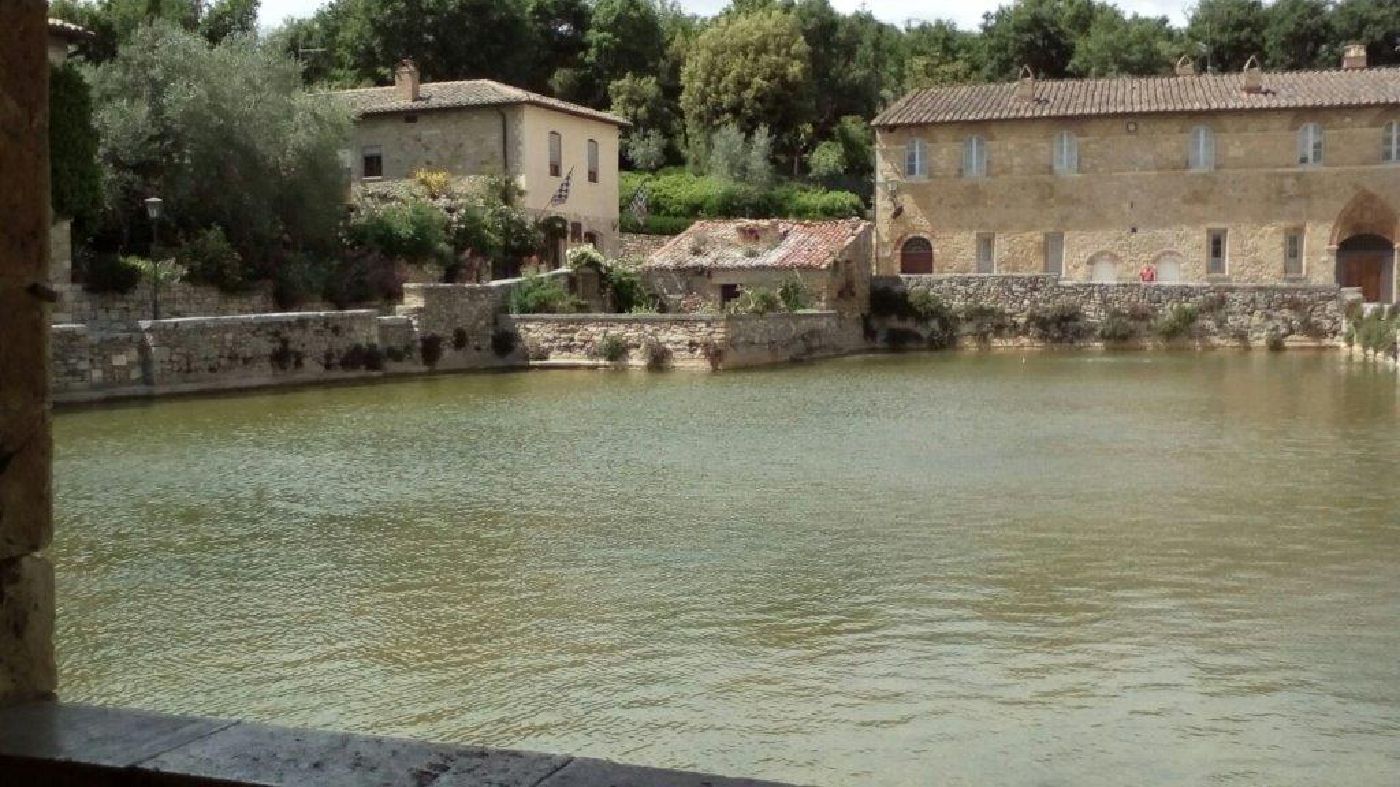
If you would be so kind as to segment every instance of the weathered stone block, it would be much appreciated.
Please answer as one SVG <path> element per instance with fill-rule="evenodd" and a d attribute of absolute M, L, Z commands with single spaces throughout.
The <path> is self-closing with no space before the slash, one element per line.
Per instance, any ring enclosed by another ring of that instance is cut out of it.
<path fill-rule="evenodd" d="M 51 459 L 50 416 L 43 403 L 31 403 L 27 406 L 0 406 L 0 559 L 11 558 L 41 550 L 47 545 L 51 535 Z"/>
<path fill-rule="evenodd" d="M 55 604 L 53 567 L 47 559 L 32 554 L 0 561 L 0 650 L 0 705 L 49 696 L 56 690 L 56 668 L 53 647 Z"/>

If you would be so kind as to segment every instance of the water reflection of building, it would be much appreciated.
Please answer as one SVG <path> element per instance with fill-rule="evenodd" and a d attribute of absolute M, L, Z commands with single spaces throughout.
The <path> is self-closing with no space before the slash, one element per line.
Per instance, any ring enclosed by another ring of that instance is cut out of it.
<path fill-rule="evenodd" d="M 1395 249 L 1400 233 L 1400 68 L 1367 68 L 1364 47 L 1351 46 L 1339 70 L 1266 73 L 1254 65 L 1234 74 L 1197 74 L 1189 60 L 1179 64 L 1176 76 L 1079 80 L 1040 80 L 1026 72 L 1016 83 L 940 87 L 910 93 L 877 118 L 877 256 L 881 272 L 1050 272 L 1081 280 L 1132 280 L 1151 265 L 1158 281 L 1309 282 L 1360 288 L 1367 302 L 1396 300 Z"/>

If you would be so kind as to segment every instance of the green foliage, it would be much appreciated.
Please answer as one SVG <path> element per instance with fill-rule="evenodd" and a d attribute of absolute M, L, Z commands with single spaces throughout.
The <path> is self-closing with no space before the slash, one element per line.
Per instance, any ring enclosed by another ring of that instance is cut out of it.
<path fill-rule="evenodd" d="M 273 299 L 279 308 L 290 310 L 297 308 L 312 300 L 320 298 L 326 287 L 328 264 L 312 259 L 304 254 L 292 254 L 283 260 L 274 273 L 273 278 Z"/>
<path fill-rule="evenodd" d="M 604 269 L 603 281 L 605 289 L 608 293 L 614 310 L 619 313 L 643 313 L 656 311 L 654 299 L 645 287 L 640 270 L 616 264 L 612 264 Z"/>
<path fill-rule="evenodd" d="M 1266 11 L 1267 23 L 1263 33 L 1263 46 L 1262 58 L 1265 66 L 1271 69 L 1288 70 L 1306 69 L 1332 66 L 1341 53 L 1331 44 L 1335 40 L 1331 4 L 1326 0 L 1276 0 Z"/>
<path fill-rule="evenodd" d="M 760 125 L 758 129 L 746 137 L 735 124 L 726 124 L 712 134 L 705 161 L 707 174 L 716 179 L 731 183 L 742 183 L 751 188 L 760 191 L 769 187 L 773 179 L 773 170 L 771 162 L 771 138 L 766 125 Z"/>
<path fill-rule="evenodd" d="M 389 257 L 414 262 L 428 261 L 441 256 L 441 250 L 447 240 L 448 217 L 442 209 L 424 199 L 405 202 L 374 203 L 362 201 L 347 220 L 345 230 L 346 241 L 354 246 L 378 252 Z"/>
<path fill-rule="evenodd" d="M 593 349 L 594 356 L 615 364 L 625 359 L 629 353 L 629 349 L 625 340 L 610 334 L 606 334 L 598 340 Z"/>
<path fill-rule="evenodd" d="M 578 313 L 586 306 L 583 302 L 565 289 L 559 277 L 555 276 L 529 275 L 511 290 L 508 301 L 509 311 L 514 314 L 541 314 Z"/>
<path fill-rule="evenodd" d="M 1164 341 L 1174 341 L 1191 336 L 1195 330 L 1196 322 L 1199 316 L 1198 310 L 1194 306 L 1186 305 L 1175 305 L 1164 314 L 1153 324 L 1153 332 Z"/>
<path fill-rule="evenodd" d="M 1188 38 L 1206 51 L 1208 64 L 1217 71 L 1240 71 L 1250 57 L 1261 54 L 1264 50 L 1267 15 L 1261 0 L 1200 0 L 1192 11 L 1186 31 Z"/>
<path fill-rule="evenodd" d="M 626 135 L 622 140 L 623 154 L 635 169 L 646 171 L 653 171 L 661 167 L 666 161 L 667 146 L 666 137 L 659 131 L 654 129 L 645 131 L 634 131 Z"/>
<path fill-rule="evenodd" d="M 1384 308 L 1375 308 L 1367 315 L 1353 321 L 1351 329 L 1356 343 L 1369 352 L 1394 356 L 1397 349 L 1397 332 L 1400 328 L 1400 313 L 1390 315 Z"/>
<path fill-rule="evenodd" d="M 654 337 L 648 336 L 644 340 L 641 348 L 645 357 L 647 369 L 660 370 L 665 368 L 671 363 L 672 353 L 668 347 Z"/>
<path fill-rule="evenodd" d="M 90 227 L 102 205 L 101 170 L 98 165 L 98 136 L 93 126 L 91 98 L 87 83 L 79 71 L 72 65 L 51 68 L 49 87 L 49 137 L 52 208 L 55 216 L 71 218 L 82 228 Z"/>
<path fill-rule="evenodd" d="M 1076 76 L 1103 77 L 1130 75 L 1154 75 L 1168 73 L 1182 49 L 1166 18 L 1157 17 L 1125 16 L 1113 6 L 1104 6 L 1096 12 L 1088 29 L 1074 44 L 1069 70 Z"/>
<path fill-rule="evenodd" d="M 810 308 L 812 298 L 805 284 L 798 274 L 790 274 L 781 281 L 776 293 L 785 311 L 794 312 Z"/>
<path fill-rule="evenodd" d="M 748 182 L 730 182 L 716 177 L 695 175 L 682 170 L 670 169 L 653 174 L 629 172 L 622 173 L 620 199 L 624 229 L 630 231 L 638 225 L 627 210 L 636 191 L 643 186 L 648 190 L 651 215 L 648 225 L 659 230 L 675 228 L 672 232 L 657 231 L 652 234 L 674 234 L 685 229 L 694 218 L 706 217 L 789 218 L 813 219 L 854 217 L 861 215 L 863 208 L 860 198 L 853 193 L 785 182 L 770 189 L 761 189 Z"/>
<path fill-rule="evenodd" d="M 1125 311 L 1116 309 L 1109 312 L 1099 324 L 1098 333 L 1099 339 L 1108 342 L 1125 342 L 1136 338 L 1138 331 L 1138 323 Z"/>
<path fill-rule="evenodd" d="M 1035 306 L 1028 310 L 1026 316 L 1026 323 L 1032 337 L 1052 342 L 1072 342 L 1083 338 L 1087 328 L 1082 309 L 1078 304 L 1070 302 L 1058 302 L 1044 306 Z"/>
<path fill-rule="evenodd" d="M 228 241 L 221 227 L 214 226 L 198 232 L 180 248 L 176 258 L 187 272 L 189 281 L 214 286 L 225 292 L 239 292 L 247 289 L 251 283 L 247 276 L 248 272 L 241 257 Z"/>
<path fill-rule="evenodd" d="M 403 276 L 393 259 L 371 251 L 351 250 L 336 257 L 326 259 L 321 263 L 324 267 L 320 278 L 323 285 L 322 298 L 339 308 L 345 308 L 352 305 L 394 301 L 402 297 Z"/>
<path fill-rule="evenodd" d="M 968 304 L 961 308 L 958 315 L 960 323 L 966 330 L 980 341 L 986 341 L 995 336 L 1001 336 L 1011 330 L 1013 324 L 1010 315 L 1003 309 L 997 306 L 988 304 Z"/>
<path fill-rule="evenodd" d="M 216 0 L 210 4 L 198 23 L 199 32 L 210 42 L 216 44 L 233 35 L 248 35 L 255 34 L 257 30 L 257 18 L 260 0 Z"/>
<path fill-rule="evenodd" d="M 653 235 L 676 235 L 682 233 L 692 225 L 696 219 L 691 217 L 669 216 L 648 216 L 645 222 L 638 222 L 635 217 L 629 214 L 622 214 L 621 219 L 621 228 L 623 232 Z"/>
<path fill-rule="evenodd" d="M 1395 38 L 1400 29 L 1400 4 L 1390 0 L 1342 0 L 1337 3 L 1333 12 L 1333 21 L 1335 33 L 1334 48 L 1343 43 L 1358 42 L 1366 45 L 1369 65 L 1400 65 L 1400 51 L 1397 51 Z"/>
<path fill-rule="evenodd" d="M 132 258 L 111 254 L 96 254 L 87 260 L 84 273 L 84 290 L 93 293 L 130 293 L 141 283 L 142 269 Z"/>
<path fill-rule="evenodd" d="M 834 140 L 829 140 L 821 143 L 810 153 L 807 160 L 809 172 L 812 177 L 820 179 L 831 178 L 845 174 L 846 170 L 845 152 L 840 143 Z"/>
<path fill-rule="evenodd" d="M 116 57 L 92 70 L 92 94 L 109 223 L 131 235 L 146 237 L 143 198 L 156 193 L 165 199 L 166 223 L 177 231 L 193 231 L 220 225 L 244 260 L 254 265 L 249 277 L 264 277 L 284 251 L 284 235 L 303 248 L 332 248 L 336 244 L 340 207 L 346 186 L 337 152 L 348 144 L 349 116 L 343 107 L 302 94 L 297 64 L 289 57 L 242 36 L 233 36 L 212 47 L 201 37 L 167 24 L 138 28 Z"/>
<path fill-rule="evenodd" d="M 590 244 L 571 248 L 566 255 L 568 266 L 575 270 L 583 268 L 593 268 L 601 273 L 609 265 L 605 256 Z"/>
<path fill-rule="evenodd" d="M 727 312 L 736 315 L 755 315 L 759 316 L 786 310 L 784 302 L 776 292 L 770 289 L 761 287 L 749 288 L 745 287 L 739 296 L 728 304 Z"/>

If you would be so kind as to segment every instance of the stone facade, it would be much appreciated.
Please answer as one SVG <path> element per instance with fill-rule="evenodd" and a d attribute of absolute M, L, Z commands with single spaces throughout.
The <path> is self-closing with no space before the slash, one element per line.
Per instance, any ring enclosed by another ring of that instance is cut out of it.
<path fill-rule="evenodd" d="M 704 369 L 726 369 L 840 355 L 859 347 L 859 325 L 832 312 L 804 312 L 778 314 L 741 316 L 690 314 L 586 315 L 512 315 L 505 323 L 519 335 L 531 364 L 585 364 Z M 608 339 L 622 341 L 626 354 L 616 362 L 603 357 Z"/>
<path fill-rule="evenodd" d="M 1209 346 L 1293 346 L 1334 347 L 1345 330 L 1341 292 L 1337 287 L 1320 285 L 1210 285 L 1077 282 L 1040 274 L 879 277 L 874 284 L 879 291 L 926 290 L 957 315 L 961 342 L 999 346 L 1032 346 L 1065 342 L 1062 338 L 1037 335 L 1036 314 L 1050 314 L 1057 309 L 1071 310 L 1079 315 L 1072 344 L 1104 344 L 1101 327 L 1112 316 L 1131 329 L 1131 335 L 1108 342 L 1142 344 L 1181 343 Z M 918 342 L 927 341 L 936 327 L 876 310 L 867 338 L 874 343 L 898 343 L 899 331 L 914 331 Z M 1182 325 L 1179 333 L 1163 326 L 1176 315 L 1195 315 L 1189 325 Z"/>
<path fill-rule="evenodd" d="M 622 259 L 638 260 L 643 261 L 669 241 L 672 236 L 664 235 L 654 235 L 635 233 L 621 233 L 618 252 L 615 256 Z"/>
<path fill-rule="evenodd" d="M 1383 125 L 1400 118 L 1400 106 L 1279 111 L 1173 113 L 1157 115 L 955 122 L 879 129 L 876 201 L 879 273 L 901 272 L 901 250 L 911 238 L 932 242 L 934 273 L 977 272 L 979 236 L 991 239 L 990 269 L 997 273 L 1047 272 L 1057 233 L 1062 239 L 1062 272 L 1069 280 L 1134 280 L 1145 265 L 1155 264 L 1160 277 L 1192 282 L 1277 283 L 1294 280 L 1317 284 L 1339 284 L 1338 252 L 1350 239 L 1376 235 L 1392 247 L 1399 240 L 1400 166 L 1382 160 Z M 1299 130 L 1306 123 L 1321 124 L 1326 163 L 1315 167 L 1298 165 Z M 1213 132 L 1214 167 L 1201 172 L 1187 168 L 1193 130 L 1202 126 Z M 1054 174 L 1052 141 L 1066 130 L 1077 138 L 1078 173 Z M 963 177 L 964 144 L 973 136 L 985 144 L 986 176 Z M 902 174 L 906 149 L 918 139 L 926 148 L 928 175 L 916 178 Z M 1374 297 L 1388 301 L 1396 296 L 1393 252 L 1381 262 Z M 1209 233 L 1224 231 L 1224 272 L 1208 271 Z M 1284 272 L 1288 234 L 1302 239 L 1298 271 Z"/>

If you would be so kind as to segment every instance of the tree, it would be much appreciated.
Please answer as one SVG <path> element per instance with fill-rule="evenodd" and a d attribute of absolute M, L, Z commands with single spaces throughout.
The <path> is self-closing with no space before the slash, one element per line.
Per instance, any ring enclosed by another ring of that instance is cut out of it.
<path fill-rule="evenodd" d="M 1342 0 L 1335 8 L 1333 17 L 1336 33 L 1341 44 L 1356 42 L 1366 45 L 1369 65 L 1400 65 L 1400 4 L 1392 0 Z"/>
<path fill-rule="evenodd" d="M 79 56 L 90 62 L 103 62 L 115 56 L 120 47 L 126 44 L 141 26 L 162 21 L 177 25 L 191 31 L 198 29 L 200 4 L 193 0 L 54 0 L 50 5 L 49 16 L 79 24 L 94 34 L 94 38 L 80 42 L 77 48 Z"/>
<path fill-rule="evenodd" d="M 102 202 L 101 171 L 97 164 L 98 138 L 93 125 L 90 92 L 86 81 L 72 64 L 50 69 L 49 134 L 52 208 L 55 216 L 73 219 L 79 228 L 75 234 L 80 238 L 95 219 Z"/>
<path fill-rule="evenodd" d="M 585 60 L 591 76 L 599 91 L 589 103 L 602 107 L 608 98 L 604 91 L 615 81 L 629 74 L 643 74 L 654 73 L 663 56 L 666 44 L 655 7 L 647 0 L 599 0 L 593 11 L 593 22 L 586 36 L 587 48 Z"/>
<path fill-rule="evenodd" d="M 537 91 L 556 87 L 556 95 L 567 99 L 590 92 L 593 88 L 583 69 L 583 58 L 587 48 L 586 37 L 591 21 L 591 8 L 585 0 L 529 0 L 528 11 L 535 39 L 538 43 L 537 67 L 530 86 Z"/>
<path fill-rule="evenodd" d="M 970 82 L 986 70 L 980 48 L 980 38 L 974 33 L 960 30 L 950 22 L 940 20 L 932 23 L 925 22 L 904 29 L 904 42 L 907 58 L 903 78 L 903 89 L 912 90 L 942 85 Z"/>
<path fill-rule="evenodd" d="M 216 44 L 235 34 L 255 34 L 257 30 L 257 18 L 260 0 L 217 0 L 208 9 L 199 21 L 199 31 L 209 41 Z"/>
<path fill-rule="evenodd" d="M 1264 33 L 1267 23 L 1267 16 L 1260 0 L 1201 0 L 1193 10 L 1187 28 L 1187 36 L 1205 53 L 1208 68 L 1217 71 L 1240 71 L 1251 57 L 1262 56 L 1264 49 Z"/>
<path fill-rule="evenodd" d="M 807 160 L 809 173 L 813 178 L 822 179 L 830 179 L 846 174 L 846 163 L 842 146 L 836 140 L 827 140 L 817 145 L 809 155 Z"/>
<path fill-rule="evenodd" d="M 672 116 L 658 79 L 654 76 L 642 76 L 635 74 L 628 74 L 608 85 L 611 112 L 624 118 L 638 128 L 665 130 L 671 126 Z"/>
<path fill-rule="evenodd" d="M 165 198 L 166 222 L 177 235 L 220 226 L 243 259 L 266 266 L 283 255 L 285 235 L 296 247 L 332 248 L 346 186 L 337 154 L 348 143 L 349 113 L 339 103 L 301 93 L 297 64 L 284 54 L 244 36 L 234 36 L 213 47 L 201 37 L 165 23 L 139 29 L 117 57 L 93 70 L 94 123 L 98 131 L 108 213 L 114 223 L 126 229 L 145 222 L 141 201 L 153 193 Z M 249 272 L 256 277 L 272 273 L 267 267 Z"/>
<path fill-rule="evenodd" d="M 684 67 L 681 103 L 691 139 L 706 139 L 711 131 L 726 124 L 734 124 L 742 131 L 752 131 L 767 124 L 790 160 L 798 161 L 806 129 L 813 116 L 808 50 L 795 17 L 781 11 L 769 10 L 720 20 L 697 38 Z"/>
<path fill-rule="evenodd" d="M 1267 22 L 1263 37 L 1263 62 L 1267 68 L 1284 70 L 1326 67 L 1341 52 L 1332 45 L 1335 35 L 1329 0 L 1277 0 L 1266 11 Z"/>
<path fill-rule="evenodd" d="M 667 154 L 667 139 L 660 131 L 654 129 L 645 131 L 632 131 L 623 140 L 624 155 L 634 168 L 645 171 L 653 171 L 661 167 L 665 162 Z"/>
<path fill-rule="evenodd" d="M 1096 77 L 1163 74 L 1169 72 L 1179 48 L 1167 19 L 1136 16 L 1127 19 L 1117 8 L 1105 7 L 1098 12 L 1085 35 L 1077 39 L 1069 69 L 1075 76 Z"/>
<path fill-rule="evenodd" d="M 1068 75 L 1076 39 L 1087 31 L 1092 24 L 1097 8 L 1091 0 L 1025 0 L 984 14 L 982 28 L 983 45 L 986 56 L 984 74 L 991 79 L 1008 79 L 1014 77 L 1023 66 L 1029 66 L 1037 76 L 1062 77 Z"/>

